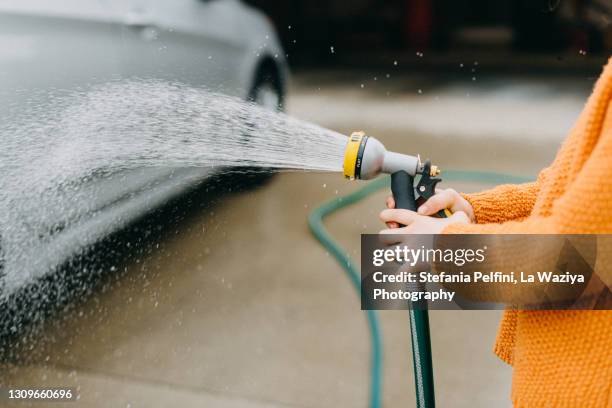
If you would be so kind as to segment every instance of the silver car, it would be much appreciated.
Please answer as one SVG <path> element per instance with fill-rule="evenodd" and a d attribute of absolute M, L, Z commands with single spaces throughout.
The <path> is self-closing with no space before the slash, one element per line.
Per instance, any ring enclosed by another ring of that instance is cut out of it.
<path fill-rule="evenodd" d="M 13 120 L 12 112 L 28 109 L 34 94 L 39 110 L 44 103 L 53 104 L 53 97 L 41 98 L 47 90 L 83 89 L 119 79 L 144 78 L 165 81 L 177 81 L 190 86 L 205 88 L 257 102 L 271 109 L 281 109 L 287 73 L 284 54 L 269 20 L 260 13 L 237 0 L 0 0 L 0 107 L 0 124 Z M 212 175 L 212 169 L 190 168 L 148 168 L 125 171 L 112 177 L 94 177 L 85 185 L 79 186 L 80 196 L 89 199 L 81 210 L 48 214 L 35 221 L 29 259 L 36 258 L 36 268 L 26 271 L 32 265 L 21 265 L 16 272 L 5 268 L 0 291 L 6 295 L 17 291 L 24 281 L 11 279 L 10 273 L 26 273 L 30 280 L 36 280 L 71 257 L 77 248 L 83 248 L 118 230 Z M 0 231 L 0 242 L 7 239 L 8 231 Z"/>

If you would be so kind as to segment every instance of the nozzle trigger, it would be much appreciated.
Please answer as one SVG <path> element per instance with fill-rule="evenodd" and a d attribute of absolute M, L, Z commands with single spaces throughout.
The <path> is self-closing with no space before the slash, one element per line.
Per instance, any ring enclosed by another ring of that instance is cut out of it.
<path fill-rule="evenodd" d="M 430 160 L 426 160 L 423 165 L 423 169 L 421 177 L 415 189 L 418 195 L 417 202 L 417 207 L 423 204 L 427 200 L 432 197 L 435 193 L 436 186 L 442 179 L 438 177 L 432 177 L 431 167 L 432 167 Z M 436 215 L 440 218 L 445 218 L 449 217 L 450 210 L 445 209 L 439 211 Z"/>

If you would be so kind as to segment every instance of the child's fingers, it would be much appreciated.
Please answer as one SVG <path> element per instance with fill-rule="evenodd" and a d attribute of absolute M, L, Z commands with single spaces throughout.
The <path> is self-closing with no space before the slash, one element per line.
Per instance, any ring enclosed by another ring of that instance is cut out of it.
<path fill-rule="evenodd" d="M 394 209 L 395 207 L 395 201 L 393 197 L 394 196 L 388 196 L 386 199 L 386 207 L 390 209 Z M 387 227 L 391 229 L 394 229 L 399 228 L 399 224 L 396 222 L 386 222 Z"/>
<path fill-rule="evenodd" d="M 416 213 L 416 212 L 408 210 L 400 209 L 386 209 L 381 212 L 380 215 L 381 220 L 386 223 L 389 222 L 394 222 L 408 226 L 416 219 L 421 216 Z"/>
<path fill-rule="evenodd" d="M 449 190 L 443 190 L 429 198 L 425 203 L 418 208 L 418 213 L 422 215 L 431 215 L 436 213 L 441 210 L 448 208 L 452 210 L 452 208 L 455 202 L 455 194 L 454 190 L 447 189 Z"/>
<path fill-rule="evenodd" d="M 386 207 L 390 209 L 394 209 L 395 207 L 395 201 L 393 197 L 394 196 L 388 196 L 386 199 Z"/>
<path fill-rule="evenodd" d="M 468 215 L 463 211 L 459 210 L 460 211 L 455 211 L 449 219 L 455 222 L 463 223 L 468 224 L 470 223 L 470 219 Z"/>

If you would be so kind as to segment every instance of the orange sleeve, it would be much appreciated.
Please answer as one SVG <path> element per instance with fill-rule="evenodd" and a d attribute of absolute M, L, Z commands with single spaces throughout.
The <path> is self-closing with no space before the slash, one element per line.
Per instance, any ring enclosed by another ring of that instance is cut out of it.
<path fill-rule="evenodd" d="M 551 205 L 551 210 L 543 215 L 531 215 L 524 219 L 497 223 L 475 224 L 452 224 L 444 229 L 442 233 L 460 234 L 612 234 L 612 182 L 609 175 L 612 174 L 612 127 L 602 137 L 597 146 L 567 189 Z M 545 289 L 545 285 L 523 286 L 494 284 L 480 287 L 476 301 L 492 301 L 515 305 L 518 299 L 529 299 Z M 542 252 L 540 247 L 529 246 L 527 242 L 523 248 L 510 252 L 497 254 L 496 262 L 502 265 L 525 262 L 547 254 Z M 597 263 L 593 265 L 595 274 L 609 287 L 612 283 L 609 265 L 612 260 L 612 254 L 609 250 L 598 248 Z M 517 259 L 517 253 L 522 255 Z M 516 270 L 522 270 L 518 266 Z M 585 292 L 583 296 L 589 295 Z"/>
<path fill-rule="evenodd" d="M 499 223 L 471 224 L 452 224 L 445 228 L 443 233 L 455 233 L 510 234 L 514 233 L 593 234 L 612 234 L 612 182 L 610 178 L 612 171 L 612 127 L 602 130 L 601 136 L 590 156 L 584 160 L 584 164 L 574 179 L 560 196 L 551 203 L 549 216 L 529 216 L 522 220 Z M 510 215 L 518 212 L 506 206 L 513 201 L 504 201 L 504 205 L 500 205 L 498 211 L 503 211 Z M 481 212 L 481 218 L 476 220 L 481 221 L 484 214 L 490 214 L 491 203 L 486 205 L 487 211 Z M 478 200 L 474 202 L 486 202 Z"/>
<path fill-rule="evenodd" d="M 476 224 L 497 223 L 501 223 L 507 221 L 521 219 L 529 216 L 536 200 L 542 182 L 547 172 L 547 168 L 540 172 L 537 181 L 516 185 L 508 184 L 498 186 L 492 189 L 477 193 L 469 194 L 462 194 L 465 199 L 473 206 Z"/>
<path fill-rule="evenodd" d="M 500 223 L 511 220 L 523 218 L 529 215 L 534 204 L 539 189 L 538 182 L 532 182 L 516 185 L 500 185 L 492 189 L 477 193 L 469 194 L 462 194 L 465 199 L 471 204 L 474 210 L 475 219 L 477 224 L 494 223 Z"/>

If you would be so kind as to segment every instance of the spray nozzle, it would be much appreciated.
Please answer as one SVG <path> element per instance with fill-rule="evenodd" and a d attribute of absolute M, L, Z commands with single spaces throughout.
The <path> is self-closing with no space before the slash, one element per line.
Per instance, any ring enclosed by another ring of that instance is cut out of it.
<path fill-rule="evenodd" d="M 426 167 L 421 161 L 419 156 L 413 156 L 387 151 L 383 144 L 375 138 L 366 136 L 364 132 L 355 132 L 350 136 L 346 147 L 344 161 L 344 176 L 350 179 L 372 179 L 382 173 L 391 174 L 401 170 L 405 171 L 412 176 L 423 173 Z M 437 176 L 440 172 L 437 166 L 428 166 L 429 175 L 433 177 Z"/>

